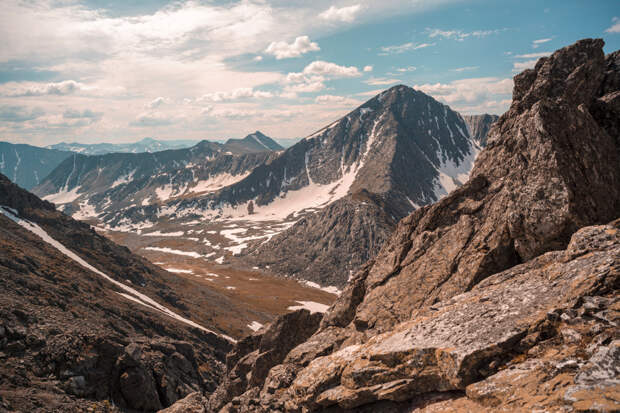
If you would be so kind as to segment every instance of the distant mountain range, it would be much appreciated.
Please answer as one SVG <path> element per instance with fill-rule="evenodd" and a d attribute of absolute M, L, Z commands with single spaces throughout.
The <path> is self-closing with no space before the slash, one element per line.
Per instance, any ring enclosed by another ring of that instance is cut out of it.
<path fill-rule="evenodd" d="M 197 141 L 184 140 L 170 141 L 158 141 L 150 138 L 146 138 L 138 142 L 126 144 L 116 144 L 104 143 L 98 144 L 62 143 L 48 146 L 44 148 L 23 144 L 14 144 L 6 142 L 0 142 L 0 172 L 25 189 L 31 189 L 43 182 L 44 178 L 73 153 L 78 153 L 84 155 L 101 155 L 111 153 L 154 153 L 172 149 L 187 148 L 196 145 Z M 230 139 L 224 143 L 210 142 L 215 150 L 226 153 L 234 154 L 253 153 L 282 150 L 284 148 L 270 138 L 258 131 L 240 139 Z"/>
<path fill-rule="evenodd" d="M 46 148 L 79 153 L 86 155 L 100 155 L 110 153 L 132 153 L 155 152 L 171 149 L 187 148 L 194 145 L 199 141 L 193 140 L 158 140 L 151 138 L 145 138 L 137 142 L 116 144 L 112 143 L 84 144 L 80 143 L 67 143 L 63 142 L 56 144 L 46 146 Z"/>

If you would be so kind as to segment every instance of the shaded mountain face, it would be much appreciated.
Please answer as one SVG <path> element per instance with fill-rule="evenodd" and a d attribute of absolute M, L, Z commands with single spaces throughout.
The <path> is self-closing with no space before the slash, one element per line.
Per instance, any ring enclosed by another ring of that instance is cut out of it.
<path fill-rule="evenodd" d="M 241 139 L 228 139 L 224 145 L 226 149 L 234 153 L 254 152 L 273 151 L 279 151 L 283 149 L 283 147 L 272 139 L 258 131 L 257 131 Z"/>
<path fill-rule="evenodd" d="M 97 234 L 87 225 L 76 221 L 56 211 L 54 206 L 21 189 L 0 174 L 0 283 L 2 290 L 0 301 L 0 350 L 2 357 L 0 368 L 0 404 L 9 411 L 51 411 L 73 412 L 96 406 L 110 406 L 110 402 L 125 409 L 152 411 L 165 407 L 194 391 L 212 392 L 219 380 L 225 355 L 232 341 L 220 331 L 218 312 L 231 310 L 238 316 L 239 309 L 225 297 L 178 278 Z"/>
<path fill-rule="evenodd" d="M 188 148 L 195 145 L 198 141 L 188 140 L 158 140 L 151 138 L 145 138 L 137 142 L 117 144 L 109 143 L 87 144 L 75 143 L 66 143 L 64 142 L 47 146 L 47 148 L 65 151 L 69 151 L 79 153 L 85 155 L 101 155 L 111 153 L 132 153 L 157 152 L 172 149 Z"/>
<path fill-rule="evenodd" d="M 0 142 L 0 172 L 12 180 L 13 182 L 26 189 L 30 189 L 40 184 L 47 176 L 51 172 L 60 164 L 71 155 L 71 153 L 59 150 L 47 149 L 24 144 L 13 144 L 6 142 Z"/>
<path fill-rule="evenodd" d="M 253 363 L 252 348 L 237 348 L 233 354 L 248 354 L 228 370 L 227 378 L 208 403 L 212 410 L 251 412 L 284 411 L 413 411 L 485 411 L 575 410 L 612 411 L 618 406 L 617 384 L 618 340 L 618 289 L 620 277 L 620 165 L 620 73 L 617 53 L 604 57 L 602 40 L 585 39 L 539 60 L 535 67 L 516 76 L 511 108 L 491 128 L 487 146 L 478 156 L 469 181 L 438 202 L 418 209 L 402 221 L 376 258 L 354 275 L 338 300 L 329 308 L 316 332 L 273 365 Z M 243 369 L 245 379 L 241 388 L 225 385 Z M 258 334 L 271 335 L 268 327 Z M 574 367 L 565 370 L 567 359 Z"/>
<path fill-rule="evenodd" d="M 494 122 L 498 120 L 499 116 L 495 115 L 485 114 L 480 115 L 470 115 L 462 116 L 467 126 L 470 137 L 481 146 L 486 146 L 486 139 L 489 131 Z"/>
<path fill-rule="evenodd" d="M 463 183 L 467 178 L 475 157 L 479 150 L 478 141 L 470 137 L 467 126 L 459 114 L 424 94 L 403 86 L 396 86 L 373 99 L 340 121 L 317 133 L 311 139 L 320 143 L 318 151 L 335 146 L 324 158 L 338 160 L 338 150 L 342 153 L 341 169 L 346 177 L 348 147 L 359 155 L 350 165 L 353 171 L 347 196 L 309 215 L 289 229 L 267 242 L 256 243 L 247 250 L 244 259 L 253 265 L 268 266 L 273 271 L 325 285 L 345 286 L 349 275 L 355 271 L 365 262 L 375 256 L 394 228 L 396 222 L 414 209 L 435 201 Z M 320 170 L 324 175 L 329 169 L 330 161 L 316 160 L 316 169 L 312 168 L 312 155 L 307 155 L 309 171 Z M 351 142 L 351 147 L 337 145 L 342 142 Z M 479 137 L 483 137 L 485 132 L 479 130 Z M 338 163 L 331 160 L 332 169 Z"/>
<path fill-rule="evenodd" d="M 38 195 L 62 207 L 65 212 L 81 219 L 93 218 L 108 211 L 121 211 L 132 206 L 164 203 L 172 198 L 177 198 L 215 191 L 248 175 L 250 171 L 273 156 L 272 152 L 265 151 L 236 155 L 222 149 L 222 144 L 204 141 L 190 148 L 151 153 L 131 154 L 110 154 L 97 156 L 73 155 L 55 169 L 34 191 Z"/>

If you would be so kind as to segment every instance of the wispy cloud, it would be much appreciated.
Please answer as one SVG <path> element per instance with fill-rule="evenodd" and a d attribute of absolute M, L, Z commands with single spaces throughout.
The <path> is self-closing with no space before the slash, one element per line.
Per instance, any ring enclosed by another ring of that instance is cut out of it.
<path fill-rule="evenodd" d="M 532 41 L 532 48 L 536 49 L 537 48 L 541 45 L 545 43 L 547 43 L 553 40 L 553 38 L 541 38 L 543 39 L 539 39 Z"/>
<path fill-rule="evenodd" d="M 239 88 L 229 91 L 220 91 L 206 94 L 197 99 L 200 101 L 205 101 L 218 102 L 235 100 L 247 98 L 270 98 L 274 96 L 273 93 L 267 91 L 257 90 L 250 88 Z"/>
<path fill-rule="evenodd" d="M 356 17 L 362 8 L 358 3 L 357 5 L 339 8 L 332 6 L 328 9 L 319 14 L 319 17 L 325 20 L 332 21 L 341 22 L 345 22 L 349 23 L 354 21 Z"/>
<path fill-rule="evenodd" d="M 471 71 L 479 69 L 479 66 L 468 66 L 464 67 L 461 67 L 453 69 L 449 69 L 454 72 L 458 72 Z"/>
<path fill-rule="evenodd" d="M 612 26 L 611 26 L 605 30 L 605 32 L 610 33 L 620 33 L 620 18 L 618 17 L 613 17 L 612 20 Z"/>
<path fill-rule="evenodd" d="M 497 34 L 501 32 L 507 30 L 505 29 L 481 30 L 477 30 L 469 32 L 458 30 L 446 30 L 427 28 L 426 31 L 428 34 L 429 38 L 439 38 L 450 39 L 459 41 L 463 41 L 468 38 L 481 38 L 486 37 L 490 35 Z"/>
<path fill-rule="evenodd" d="M 394 45 L 381 47 L 379 55 L 383 55 L 400 54 L 409 51 L 421 49 L 433 46 L 436 44 L 434 43 L 417 43 L 409 42 L 404 44 L 398 45 Z"/>
<path fill-rule="evenodd" d="M 409 66 L 407 67 L 401 68 L 397 68 L 396 71 L 399 72 L 403 73 L 406 72 L 411 72 L 417 70 L 417 67 L 413 66 Z"/>
<path fill-rule="evenodd" d="M 385 78 L 372 78 L 368 79 L 363 82 L 365 83 L 372 86 L 387 85 L 396 84 L 394 83 L 398 83 L 401 81 L 399 79 Z"/>
<path fill-rule="evenodd" d="M 516 55 L 515 54 L 514 58 L 521 58 L 528 59 L 544 57 L 548 56 L 552 54 L 552 52 L 538 52 L 536 53 L 532 53 Z"/>

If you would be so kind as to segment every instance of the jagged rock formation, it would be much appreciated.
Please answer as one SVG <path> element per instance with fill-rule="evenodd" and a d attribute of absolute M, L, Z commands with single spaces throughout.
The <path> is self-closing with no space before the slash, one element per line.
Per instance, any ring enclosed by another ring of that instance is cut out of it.
<path fill-rule="evenodd" d="M 197 290 L 193 283 L 180 279 L 95 233 L 88 225 L 76 221 L 56 211 L 53 205 L 23 190 L 0 175 L 0 325 L 0 411 L 59 412 L 85 411 L 92 407 L 105 411 L 118 411 L 111 403 L 124 409 L 154 411 L 170 405 L 194 391 L 212 392 L 221 379 L 226 353 L 230 348 L 230 340 L 221 334 L 216 320 L 222 311 L 232 311 L 237 317 L 241 310 L 224 296 L 207 290 Z"/>
<path fill-rule="evenodd" d="M 298 411 L 478 411 L 614 411 L 620 403 L 617 396 L 618 362 L 618 290 L 620 278 L 620 234 L 618 220 L 606 226 L 620 214 L 620 165 L 618 52 L 604 58 L 602 40 L 585 39 L 539 60 L 535 68 L 516 75 L 512 106 L 492 127 L 486 148 L 479 155 L 469 181 L 436 204 L 419 209 L 399 223 L 397 230 L 378 255 L 352 278 L 341 296 L 325 315 L 317 332 L 286 355 L 282 364 L 273 367 L 264 382 L 237 396 L 221 410 L 229 412 Z"/>
<path fill-rule="evenodd" d="M 14 144 L 6 142 L 0 142 L 0 173 L 8 177 L 15 183 L 21 187 L 28 190 L 40 184 L 46 177 L 51 172 L 63 161 L 69 157 L 71 153 L 65 151 L 41 148 L 24 144 Z"/>
<path fill-rule="evenodd" d="M 494 122 L 498 120 L 499 116 L 495 115 L 485 114 L 480 115 L 468 115 L 462 116 L 467 126 L 469 134 L 478 144 L 478 145 L 482 147 L 486 146 L 486 141 L 488 133 L 490 129 Z"/>

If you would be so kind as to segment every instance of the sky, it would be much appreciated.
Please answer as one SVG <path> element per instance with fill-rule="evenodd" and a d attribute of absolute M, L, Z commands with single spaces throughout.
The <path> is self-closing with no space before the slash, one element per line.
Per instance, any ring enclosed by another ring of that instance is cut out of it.
<path fill-rule="evenodd" d="M 379 92 L 397 84 L 404 84 L 425 92 L 463 114 L 504 113 L 510 103 L 514 74 L 534 66 L 537 59 L 587 36 L 605 39 L 605 53 L 620 49 L 620 0 L 352 0 L 334 1 L 312 0 L 171 1 L 107 0 L 1 0 L 0 27 L 0 140 L 42 146 L 60 142 L 132 142 L 142 138 L 218 140 L 244 136 L 257 130 L 277 139 L 300 139 L 343 116 Z"/>

